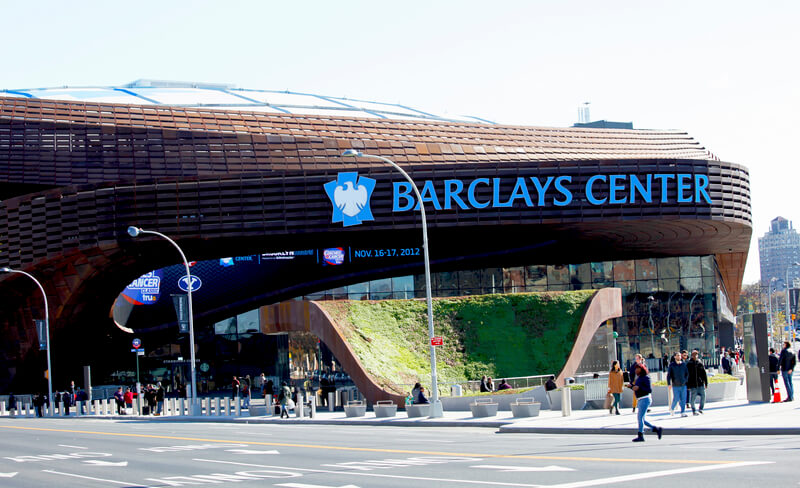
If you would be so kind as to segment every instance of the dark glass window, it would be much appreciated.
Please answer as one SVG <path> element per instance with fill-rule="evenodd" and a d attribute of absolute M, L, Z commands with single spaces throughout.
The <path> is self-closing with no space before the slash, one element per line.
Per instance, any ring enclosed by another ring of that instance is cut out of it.
<path fill-rule="evenodd" d="M 624 261 L 614 261 L 613 265 L 614 267 L 614 281 L 617 282 L 635 280 L 635 269 L 634 262 L 630 260 Z"/>
<path fill-rule="evenodd" d="M 641 259 L 635 261 L 636 273 L 636 280 L 653 280 L 657 278 L 657 260 L 652 258 L 650 259 Z"/>

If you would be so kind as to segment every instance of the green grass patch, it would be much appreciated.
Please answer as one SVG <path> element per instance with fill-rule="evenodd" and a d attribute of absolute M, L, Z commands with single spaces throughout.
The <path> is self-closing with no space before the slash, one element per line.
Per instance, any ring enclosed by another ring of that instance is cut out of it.
<path fill-rule="evenodd" d="M 560 371 L 570 352 L 584 311 L 594 290 L 490 295 L 435 299 L 433 303 L 435 335 L 444 337 L 444 345 L 437 348 L 437 370 L 441 393 L 448 389 L 447 384 L 479 379 L 483 374 L 496 378 L 550 374 Z M 386 300 L 382 301 L 329 301 L 318 302 L 334 319 L 363 365 L 376 381 L 387 390 L 405 394 L 416 381 L 428 387 L 430 380 L 430 359 L 425 300 Z"/>

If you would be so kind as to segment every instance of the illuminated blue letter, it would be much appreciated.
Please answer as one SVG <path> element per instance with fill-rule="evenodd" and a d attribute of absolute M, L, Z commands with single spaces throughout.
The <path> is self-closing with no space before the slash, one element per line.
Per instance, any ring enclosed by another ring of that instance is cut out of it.
<path fill-rule="evenodd" d="M 652 175 L 650 174 L 646 175 L 646 187 L 643 186 L 638 176 L 632 174 L 630 177 L 630 196 L 629 203 L 635 203 L 636 199 L 636 193 L 638 192 L 642 197 L 645 203 L 652 203 Z"/>
<path fill-rule="evenodd" d="M 700 203 L 700 195 L 702 195 L 707 204 L 712 204 L 711 200 L 706 190 L 709 184 L 709 179 L 707 175 L 697 174 L 695 176 L 695 203 Z"/>
<path fill-rule="evenodd" d="M 393 205 L 393 212 L 401 212 L 410 210 L 414 207 L 415 200 L 414 196 L 410 195 L 412 188 L 410 183 L 406 182 L 395 182 L 393 185 L 394 192 Z M 400 202 L 401 197 L 405 202 L 401 207 Z"/>
<path fill-rule="evenodd" d="M 463 185 L 462 181 L 453 179 L 454 180 L 445 180 L 444 209 L 451 209 L 451 200 L 454 200 L 461 209 L 468 210 L 467 206 L 461 198 L 460 193 L 463 189 Z"/>
<path fill-rule="evenodd" d="M 554 186 L 556 190 L 565 196 L 565 200 L 559 200 L 554 198 L 553 202 L 557 206 L 565 206 L 571 203 L 573 198 L 572 194 L 570 190 L 563 186 L 564 183 L 571 183 L 572 179 L 571 176 L 560 176 L 555 179 L 555 183 Z"/>
<path fill-rule="evenodd" d="M 555 177 L 549 176 L 546 180 L 544 185 L 540 184 L 538 177 L 532 177 L 530 178 L 537 190 L 539 198 L 538 199 L 538 206 L 543 207 L 545 206 L 545 197 L 547 189 Z"/>
<path fill-rule="evenodd" d="M 421 202 L 418 202 L 415 209 L 418 210 L 421 203 L 423 204 L 427 202 L 432 204 L 436 210 L 441 210 L 441 206 L 438 200 L 432 180 L 427 180 L 424 184 L 422 191 L 420 193 L 420 198 Z"/>
<path fill-rule="evenodd" d="M 509 206 L 513 206 L 514 200 L 518 198 L 523 198 L 528 208 L 533 206 L 527 187 L 526 182 L 524 177 L 518 177 L 510 198 L 508 202 Z"/>
<path fill-rule="evenodd" d="M 610 204 L 621 204 L 626 203 L 626 198 L 617 198 L 617 191 L 625 191 L 626 188 L 625 185 L 620 185 L 617 181 L 625 179 L 625 175 L 610 175 L 609 180 L 609 184 Z"/>
<path fill-rule="evenodd" d="M 677 203 L 687 203 L 692 202 L 692 196 L 686 197 L 684 195 L 684 191 L 692 189 L 690 184 L 692 175 L 690 174 L 677 174 Z M 684 180 L 690 180 L 689 184 Z"/>
<path fill-rule="evenodd" d="M 600 205 L 604 204 L 608 198 L 598 199 L 593 196 L 593 191 L 592 187 L 595 181 L 600 180 L 604 182 L 606 181 L 606 175 L 595 175 L 590 177 L 586 184 L 585 190 L 587 199 L 591 204 L 596 205 Z"/>
<path fill-rule="evenodd" d="M 493 193 L 492 208 L 502 208 L 511 206 L 511 202 L 501 203 L 499 199 L 500 197 L 499 192 L 500 194 L 500 184 L 501 178 L 493 178 Z"/>
<path fill-rule="evenodd" d="M 471 182 L 468 188 L 468 201 L 473 208 L 485 208 L 489 206 L 489 202 L 483 203 L 477 201 L 475 197 L 475 191 L 477 184 L 481 183 L 489 185 L 489 178 L 477 178 Z"/>
<path fill-rule="evenodd" d="M 667 203 L 668 199 L 668 181 L 675 178 L 675 174 L 656 174 L 652 176 L 657 180 L 661 180 L 661 203 Z"/>

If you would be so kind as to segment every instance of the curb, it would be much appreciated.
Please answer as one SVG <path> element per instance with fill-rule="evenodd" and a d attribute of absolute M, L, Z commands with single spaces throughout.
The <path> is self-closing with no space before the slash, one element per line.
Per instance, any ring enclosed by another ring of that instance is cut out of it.
<path fill-rule="evenodd" d="M 765 435 L 800 435 L 800 428 L 682 428 L 674 429 L 664 428 L 664 435 L 689 435 L 720 436 Z M 505 425 L 499 428 L 498 433 L 506 434 L 521 433 L 544 434 L 570 434 L 581 435 L 586 434 L 619 435 L 636 435 L 636 428 L 632 427 L 628 429 L 618 428 L 578 428 L 556 427 L 526 427 Z"/>

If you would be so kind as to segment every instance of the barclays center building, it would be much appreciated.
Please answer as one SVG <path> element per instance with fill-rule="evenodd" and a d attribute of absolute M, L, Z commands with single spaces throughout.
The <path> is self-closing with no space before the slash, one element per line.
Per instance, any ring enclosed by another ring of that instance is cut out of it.
<path fill-rule="evenodd" d="M 41 280 L 49 303 L 54 383 L 68 382 L 90 364 L 95 383 L 120 383 L 132 366 L 131 339 L 140 338 L 146 353 L 142 365 L 157 378 L 187 374 L 179 367 L 190 354 L 175 307 L 192 287 L 198 363 L 204 387 L 214 390 L 236 373 L 288 378 L 295 369 L 314 370 L 336 362 L 323 340 L 292 339 L 264 324 L 263 306 L 294 300 L 371 300 L 424 298 L 420 205 L 426 210 L 434 297 L 620 287 L 624 315 L 614 320 L 618 356 L 626 363 L 636 352 L 655 359 L 676 349 L 697 348 L 713 360 L 733 339 L 732 326 L 752 231 L 748 170 L 717 158 L 686 133 L 673 130 L 643 130 L 609 124 L 564 128 L 503 125 L 475 117 L 443 117 L 406 106 L 280 91 L 238 89 L 233 86 L 141 80 L 124 86 L 4 90 L 0 98 L 0 266 L 27 272 Z M 45 314 L 40 291 L 20 274 L 0 274 L 0 392 L 41 380 L 43 359 L 34 322 Z M 191 261 L 191 284 L 177 252 L 160 238 L 130 237 L 125 230 L 131 225 L 163 233 L 176 241 Z M 347 149 L 396 161 L 418 185 L 420 199 L 404 176 L 378 158 L 341 156 Z"/>

